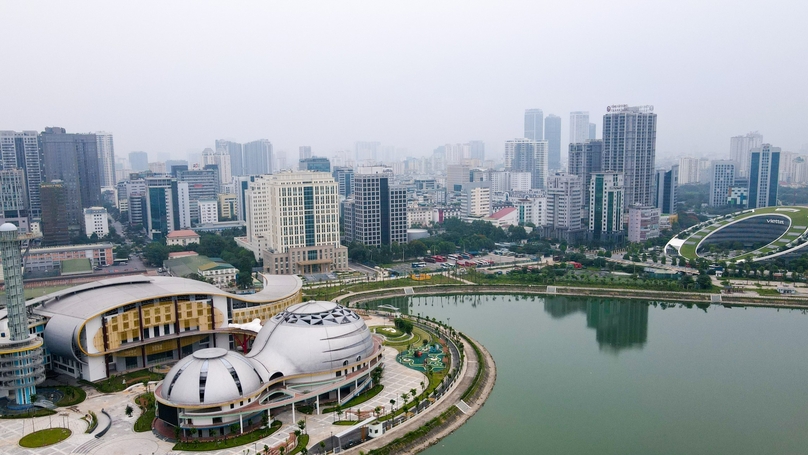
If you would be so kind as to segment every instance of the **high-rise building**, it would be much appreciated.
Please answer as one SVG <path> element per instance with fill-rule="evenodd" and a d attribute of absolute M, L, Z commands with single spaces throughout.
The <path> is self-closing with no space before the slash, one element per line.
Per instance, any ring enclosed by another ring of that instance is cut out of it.
<path fill-rule="evenodd" d="M 569 241 L 584 229 L 582 222 L 583 190 L 580 177 L 576 175 L 564 173 L 556 173 L 548 178 L 546 191 L 547 197 L 547 223 L 549 230 L 548 237 L 555 237 Z"/>
<path fill-rule="evenodd" d="M 261 139 L 244 144 L 243 149 L 243 157 L 244 173 L 241 175 L 256 175 L 271 174 L 274 170 L 273 147 L 271 142 L 266 139 Z"/>
<path fill-rule="evenodd" d="M 190 198 L 190 184 L 186 181 L 177 181 L 177 194 L 178 216 L 178 221 L 177 225 L 179 230 L 187 229 L 191 228 L 193 224 L 191 216 L 191 208 L 192 202 Z"/>
<path fill-rule="evenodd" d="M 299 149 L 299 160 L 303 160 L 308 159 L 312 157 L 312 153 L 311 146 L 300 146 Z"/>
<path fill-rule="evenodd" d="M 381 143 L 374 141 L 359 141 L 355 143 L 355 158 L 357 163 L 364 160 L 370 160 L 375 161 L 378 155 L 378 153 Z"/>
<path fill-rule="evenodd" d="M 759 132 L 755 131 L 742 136 L 736 136 L 731 138 L 730 143 L 730 160 L 738 163 L 738 177 L 749 177 L 749 171 L 750 155 L 752 149 L 761 147 L 763 143 L 763 137 Z"/>
<path fill-rule="evenodd" d="M 728 205 L 728 197 L 730 192 L 730 188 L 734 185 L 736 177 L 737 163 L 729 160 L 714 160 L 711 164 L 709 201 L 709 205 L 713 207 L 720 207 Z"/>
<path fill-rule="evenodd" d="M 225 149 L 221 149 L 215 151 L 209 148 L 203 149 L 202 156 L 203 164 L 206 168 L 210 165 L 214 165 L 217 166 L 219 178 L 219 183 L 220 187 L 230 183 L 232 179 L 231 164 L 230 156 Z"/>
<path fill-rule="evenodd" d="M 61 180 L 53 180 L 49 182 L 41 184 L 42 206 L 42 214 L 41 231 L 43 235 L 42 245 L 47 246 L 67 245 L 70 244 L 70 238 L 68 214 L 67 199 L 67 189 Z"/>
<path fill-rule="evenodd" d="M 588 140 L 582 143 L 572 143 L 569 145 L 568 160 L 568 170 L 569 174 L 578 175 L 581 179 L 582 184 L 584 188 L 584 207 L 589 207 L 590 199 L 589 188 L 591 175 L 602 170 L 603 141 L 597 140 Z"/>
<path fill-rule="evenodd" d="M 390 245 L 394 243 L 403 244 L 407 242 L 407 203 L 406 188 L 392 185 L 392 176 L 390 172 L 375 172 L 373 173 L 358 173 L 354 175 L 354 190 L 352 210 L 352 214 L 345 216 L 350 216 L 352 220 L 351 226 L 345 226 L 345 237 L 348 242 L 355 241 L 370 246 Z"/>
<path fill-rule="evenodd" d="M 111 133 L 103 132 L 96 132 L 98 159 L 100 167 L 100 181 L 102 187 L 112 187 L 116 184 L 115 163 L 115 159 L 113 141 L 113 137 Z"/>
<path fill-rule="evenodd" d="M 24 180 L 26 187 L 26 199 L 31 220 L 41 220 L 41 207 L 40 186 L 44 179 L 44 171 L 42 167 L 43 160 L 37 131 L 25 131 L 21 132 L 7 131 L 0 131 L 0 161 L 2 169 L 22 169 L 24 173 Z"/>
<path fill-rule="evenodd" d="M 677 201 L 678 191 L 679 165 L 673 165 L 670 170 L 658 169 L 655 174 L 654 206 L 660 209 L 660 213 L 665 214 L 672 214 L 676 213 L 678 200 Z"/>
<path fill-rule="evenodd" d="M 311 172 L 281 172 L 276 174 L 257 176 L 250 182 L 245 197 L 247 209 L 247 239 L 249 247 L 262 258 L 265 272 L 272 274 L 297 274 L 326 273 L 336 270 L 348 269 L 347 247 L 340 245 L 338 186 L 330 174 Z"/>
<path fill-rule="evenodd" d="M 234 220 L 238 218 L 238 196 L 235 194 L 219 194 L 218 197 L 219 220 Z"/>
<path fill-rule="evenodd" d="M 546 117 L 544 131 L 545 139 L 548 144 L 548 167 L 549 171 L 557 171 L 561 169 L 561 154 L 560 150 L 561 146 L 561 118 L 552 114 L 551 114 Z"/>
<path fill-rule="evenodd" d="M 709 160 L 689 157 L 683 157 L 679 159 L 679 184 L 685 185 L 686 184 L 696 184 L 702 182 L 702 174 L 705 168 L 709 168 Z"/>
<path fill-rule="evenodd" d="M 218 203 L 216 199 L 203 199 L 198 201 L 199 217 L 199 223 L 204 225 L 205 224 L 217 223 L 219 221 L 218 216 Z"/>
<path fill-rule="evenodd" d="M 524 126 L 524 137 L 533 141 L 540 141 L 544 140 L 544 136 L 543 127 L 544 127 L 543 112 L 541 109 L 528 109 L 525 111 Z"/>
<path fill-rule="evenodd" d="M 161 161 L 156 162 L 152 162 L 148 163 L 148 170 L 152 173 L 158 175 L 170 173 L 170 170 L 166 168 L 166 163 Z"/>
<path fill-rule="evenodd" d="M 628 227 L 628 240 L 631 242 L 643 242 L 649 239 L 659 237 L 659 223 L 660 213 L 658 208 L 650 206 L 631 206 L 628 211 L 628 216 L 629 220 Z"/>
<path fill-rule="evenodd" d="M 32 335 L 29 326 L 29 318 L 25 303 L 23 280 L 23 264 L 21 251 L 23 242 L 30 242 L 32 235 L 20 235 L 16 226 L 10 223 L 0 224 L 0 257 L 2 261 L 6 300 L 5 308 L 7 325 L 0 348 L 0 369 L 4 378 L 0 383 L 0 396 L 8 398 L 10 407 L 26 407 L 31 404 L 36 393 L 36 385 L 46 380 L 43 365 L 43 357 L 42 339 L 38 336 Z"/>
<path fill-rule="evenodd" d="M 590 123 L 589 126 L 589 131 L 588 138 L 591 140 L 595 140 L 597 137 L 597 128 L 595 123 Z"/>
<path fill-rule="evenodd" d="M 590 132 L 589 111 L 576 111 L 570 113 L 570 143 L 576 144 L 583 143 L 588 139 L 590 139 Z"/>
<path fill-rule="evenodd" d="M 100 168 L 98 159 L 97 140 L 95 134 L 67 134 L 63 128 L 53 127 L 48 127 L 40 136 L 44 162 L 45 176 L 48 181 L 62 180 L 67 194 L 67 205 L 68 227 L 72 236 L 77 236 L 83 234 L 83 208 L 101 205 L 101 195 Z"/>
<path fill-rule="evenodd" d="M 332 174 L 335 180 L 338 184 L 338 194 L 343 197 L 347 198 L 353 194 L 353 186 L 354 170 L 349 167 L 335 167 Z"/>
<path fill-rule="evenodd" d="M 588 190 L 590 194 L 589 219 L 589 231 L 594 240 L 614 240 L 623 232 L 623 175 L 618 172 L 597 172 L 592 174 Z"/>
<path fill-rule="evenodd" d="M 190 219 L 192 223 L 200 223 L 200 213 L 198 203 L 201 200 L 211 200 L 216 198 L 219 192 L 220 184 L 218 180 L 218 172 L 214 167 L 209 165 L 203 169 L 185 170 L 180 169 L 176 174 L 177 181 L 188 183 L 188 195 L 190 215 Z M 181 226 L 185 228 L 190 226 Z"/>
<path fill-rule="evenodd" d="M 221 139 L 215 141 L 215 149 L 221 154 L 227 154 L 230 158 L 230 166 L 231 176 L 238 176 L 250 174 L 244 167 L 244 162 L 243 145 L 236 142 Z M 221 183 L 229 182 L 229 179 Z"/>
<path fill-rule="evenodd" d="M 476 160 L 482 163 L 485 159 L 485 145 L 483 141 L 477 140 L 473 140 L 469 142 L 470 158 L 472 160 Z"/>
<path fill-rule="evenodd" d="M 466 217 L 480 218 L 489 216 L 491 213 L 491 199 L 490 182 L 474 182 L 462 184 L 461 197 L 461 214 Z"/>
<path fill-rule="evenodd" d="M 176 179 L 169 177 L 150 177 L 145 179 L 146 185 L 146 207 L 145 211 L 146 233 L 151 240 L 159 240 L 165 238 L 169 233 L 180 229 L 180 214 L 179 191 Z"/>
<path fill-rule="evenodd" d="M 546 180 L 548 175 L 548 155 L 547 151 L 548 145 L 547 141 L 542 140 L 536 141 L 529 139 L 515 139 L 506 141 L 505 148 L 505 166 L 507 170 L 527 172 L 531 172 L 531 184 L 533 189 L 544 189 Z"/>
<path fill-rule="evenodd" d="M 470 172 L 471 171 L 470 166 L 461 164 L 451 164 L 446 167 L 447 171 L 446 186 L 447 191 L 459 191 L 462 185 L 469 183 L 471 181 Z"/>
<path fill-rule="evenodd" d="M 148 153 L 141 151 L 134 151 L 129 153 L 129 159 L 130 169 L 135 172 L 138 172 L 148 170 Z"/>
<path fill-rule="evenodd" d="M 781 149 L 778 147 L 773 147 L 769 144 L 763 144 L 759 147 L 753 148 L 751 152 L 749 168 L 749 177 L 748 208 L 757 208 L 773 206 L 777 206 L 779 175 L 779 165 Z"/>
<path fill-rule="evenodd" d="M 175 167 L 181 169 L 188 170 L 188 160 L 166 160 L 165 163 L 165 167 L 166 173 L 176 177 Z"/>
<path fill-rule="evenodd" d="M 30 223 L 28 206 L 26 196 L 25 174 L 23 169 L 13 168 L 0 169 L 0 224 L 11 223 L 18 227 L 19 231 L 23 233 L 30 233 Z"/>
<path fill-rule="evenodd" d="M 603 118 L 603 141 L 604 145 L 603 160 L 603 169 L 609 171 L 620 172 L 624 173 L 624 209 L 632 205 L 651 205 L 653 198 L 653 185 L 655 162 L 656 125 L 657 117 L 653 110 L 653 106 L 630 107 L 625 105 L 609 106 Z"/>
<path fill-rule="evenodd" d="M 303 171 L 305 170 L 317 172 L 331 172 L 331 167 L 330 162 L 328 158 L 322 157 L 308 157 L 310 158 L 300 159 L 299 164 L 299 170 Z"/>

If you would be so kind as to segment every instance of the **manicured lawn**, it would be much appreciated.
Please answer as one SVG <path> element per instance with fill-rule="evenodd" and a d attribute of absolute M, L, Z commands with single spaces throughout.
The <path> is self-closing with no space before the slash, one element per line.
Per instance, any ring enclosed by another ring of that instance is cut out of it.
<path fill-rule="evenodd" d="M 38 448 L 48 446 L 64 440 L 71 436 L 71 430 L 63 428 L 53 428 L 51 429 L 45 429 L 31 433 L 23 437 L 19 442 L 22 447 L 31 448 Z"/>
<path fill-rule="evenodd" d="M 391 339 L 404 336 L 405 334 L 399 330 L 394 327 L 390 326 L 378 326 L 372 328 L 375 333 L 385 336 L 387 339 Z"/>
<path fill-rule="evenodd" d="M 79 387 L 69 386 L 60 386 L 55 387 L 64 394 L 63 398 L 56 403 L 55 404 L 60 407 L 72 406 L 78 404 L 82 402 L 86 399 L 86 393 L 83 389 Z"/>
<path fill-rule="evenodd" d="M 290 455 L 294 455 L 300 452 L 307 447 L 309 440 L 309 434 L 301 434 L 298 438 L 296 447 L 292 451 L 287 454 Z"/>
<path fill-rule="evenodd" d="M 133 384 L 140 383 L 146 380 L 151 381 L 157 381 L 162 380 L 165 376 L 164 374 L 151 372 L 147 370 L 138 370 L 115 376 L 95 383 L 86 381 L 81 382 L 91 386 L 103 393 L 113 393 L 122 391 Z"/>
<path fill-rule="evenodd" d="M 141 414 L 138 418 L 134 426 L 134 432 L 144 432 L 151 431 L 151 426 L 156 416 L 155 403 L 154 395 L 152 392 L 140 395 L 135 400 L 141 410 Z"/>
<path fill-rule="evenodd" d="M 209 451 L 235 447 L 254 442 L 264 438 L 274 433 L 282 426 L 282 422 L 275 420 L 270 426 L 264 429 L 260 429 L 252 432 L 229 439 L 206 442 L 197 441 L 191 442 L 178 442 L 173 448 L 173 450 L 198 451 Z"/>

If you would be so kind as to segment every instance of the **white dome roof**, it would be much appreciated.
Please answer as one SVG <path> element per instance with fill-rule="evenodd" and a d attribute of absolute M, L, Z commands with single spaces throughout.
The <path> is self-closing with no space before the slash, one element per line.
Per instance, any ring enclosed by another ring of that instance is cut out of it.
<path fill-rule="evenodd" d="M 265 367 L 270 377 L 287 376 L 301 374 L 308 374 L 337 369 L 343 365 L 360 361 L 372 355 L 373 349 L 372 335 L 360 316 L 354 312 L 333 302 L 317 301 L 310 301 L 295 305 L 270 319 L 263 327 L 254 340 L 253 347 L 246 357 L 259 362 Z"/>
<path fill-rule="evenodd" d="M 257 391 L 261 386 L 261 378 L 250 361 L 240 354 L 234 351 L 230 351 L 220 348 L 209 348 L 196 351 L 191 355 L 181 360 L 169 371 L 163 382 L 162 397 L 177 404 L 191 405 L 210 404 L 233 401 Z"/>

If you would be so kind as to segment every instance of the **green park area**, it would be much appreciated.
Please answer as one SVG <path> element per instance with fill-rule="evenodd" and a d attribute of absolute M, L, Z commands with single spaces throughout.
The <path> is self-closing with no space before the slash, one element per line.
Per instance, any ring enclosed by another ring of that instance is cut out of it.
<path fill-rule="evenodd" d="M 64 428 L 52 428 L 37 431 L 24 436 L 19 442 L 20 446 L 28 448 L 38 448 L 48 446 L 64 440 L 71 436 L 71 430 Z"/>

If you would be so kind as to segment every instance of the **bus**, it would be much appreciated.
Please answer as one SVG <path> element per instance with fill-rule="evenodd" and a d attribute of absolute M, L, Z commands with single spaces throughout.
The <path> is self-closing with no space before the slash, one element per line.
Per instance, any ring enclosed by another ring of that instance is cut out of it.
<path fill-rule="evenodd" d="M 415 262 L 411 264 L 411 266 L 413 269 L 426 267 L 426 262 Z"/>

